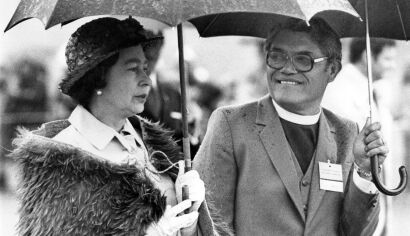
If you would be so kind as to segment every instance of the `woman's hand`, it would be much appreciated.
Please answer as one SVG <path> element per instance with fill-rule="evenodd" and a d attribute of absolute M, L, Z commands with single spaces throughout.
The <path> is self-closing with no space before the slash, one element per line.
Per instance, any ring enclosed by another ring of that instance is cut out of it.
<path fill-rule="evenodd" d="M 178 203 L 182 201 L 182 186 L 187 185 L 189 189 L 189 200 L 193 202 L 191 209 L 191 211 L 197 211 L 205 198 L 205 189 L 204 182 L 200 178 L 198 172 L 194 170 L 189 171 L 186 173 L 184 173 L 184 169 L 185 165 L 183 160 L 178 162 L 179 166 L 179 171 L 177 179 L 175 183 L 175 189 Z"/>
<path fill-rule="evenodd" d="M 370 157 L 378 154 L 379 165 L 381 166 L 385 159 L 387 154 L 389 151 L 387 146 L 383 139 L 381 131 L 381 125 L 377 122 L 370 124 L 370 119 L 367 119 L 366 123 L 364 127 L 358 135 L 355 140 L 353 148 L 353 153 L 355 158 L 355 162 L 358 166 L 360 168 L 364 170 L 369 172 L 371 171 L 370 162 Z"/>
<path fill-rule="evenodd" d="M 189 214 L 184 214 L 180 216 L 177 215 L 192 206 L 191 200 L 185 200 L 176 205 L 172 207 L 168 205 L 165 210 L 164 214 L 157 223 L 152 223 L 148 228 L 145 235 L 148 236 L 169 236 L 175 234 L 179 230 L 185 228 L 192 228 L 194 224 L 196 229 L 197 220 L 199 215 L 197 211 L 190 212 Z"/>

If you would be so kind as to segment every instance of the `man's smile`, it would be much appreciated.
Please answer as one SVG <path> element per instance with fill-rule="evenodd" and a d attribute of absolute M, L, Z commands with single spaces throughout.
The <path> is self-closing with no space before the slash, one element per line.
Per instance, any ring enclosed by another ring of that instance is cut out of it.
<path fill-rule="evenodd" d="M 301 84 L 299 83 L 294 81 L 290 81 L 284 80 L 286 81 L 279 81 L 280 84 L 294 85 Z"/>
<path fill-rule="evenodd" d="M 275 80 L 278 84 L 289 85 L 299 85 L 303 83 L 293 79 L 275 79 Z"/>

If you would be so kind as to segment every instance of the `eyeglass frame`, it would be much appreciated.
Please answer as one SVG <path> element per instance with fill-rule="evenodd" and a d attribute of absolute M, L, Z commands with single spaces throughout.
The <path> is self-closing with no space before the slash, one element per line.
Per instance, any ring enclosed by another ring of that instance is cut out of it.
<path fill-rule="evenodd" d="M 273 69 L 280 70 L 284 68 L 289 61 L 289 59 L 294 69 L 298 72 L 304 73 L 307 72 L 311 71 L 313 69 L 314 65 L 315 64 L 323 61 L 329 59 L 329 57 L 328 56 L 316 58 L 312 58 L 310 55 L 302 54 L 297 54 L 290 56 L 287 54 L 279 51 L 275 51 L 273 52 L 280 53 L 286 56 L 286 60 L 285 64 L 281 67 L 279 68 L 275 68 L 271 66 L 268 62 L 269 57 L 269 53 L 274 51 L 268 51 L 266 55 L 266 63 L 269 67 Z M 299 56 L 300 55 L 307 56 L 309 57 L 311 62 L 311 66 L 309 70 L 305 70 L 307 71 L 297 69 L 294 63 L 293 57 L 295 56 Z"/>

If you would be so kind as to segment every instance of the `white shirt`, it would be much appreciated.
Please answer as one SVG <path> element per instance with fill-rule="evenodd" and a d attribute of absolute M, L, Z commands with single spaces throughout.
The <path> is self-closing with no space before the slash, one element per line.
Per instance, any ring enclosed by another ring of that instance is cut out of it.
<path fill-rule="evenodd" d="M 74 110 L 68 119 L 71 125 L 56 135 L 53 139 L 59 141 L 72 145 L 92 153 L 95 155 L 115 164 L 125 164 L 131 162 L 131 164 L 135 163 L 144 164 L 148 154 L 143 144 L 142 140 L 133 128 L 127 118 L 123 129 L 128 131 L 143 148 L 137 151 L 136 152 L 127 139 L 112 128 L 100 121 L 83 107 L 79 105 Z"/>
<path fill-rule="evenodd" d="M 320 117 L 321 111 L 321 109 L 318 114 L 307 116 L 296 114 L 286 110 L 280 106 L 272 99 L 273 104 L 275 108 L 278 113 L 279 117 L 293 123 L 304 125 L 312 125 L 318 122 Z M 366 193 L 373 194 L 377 193 L 378 191 L 376 187 L 373 182 L 372 182 L 360 177 L 356 171 L 353 171 L 353 181 L 358 188 L 362 191 Z"/>
<path fill-rule="evenodd" d="M 359 127 L 362 128 L 366 122 L 367 117 L 369 117 L 369 101 L 367 77 L 352 64 L 346 64 L 337 76 L 334 81 L 328 84 L 322 100 L 322 107 L 326 108 L 339 115 L 358 123 Z M 373 116 L 373 121 L 379 120 L 378 119 L 377 109 L 372 98 Z"/>

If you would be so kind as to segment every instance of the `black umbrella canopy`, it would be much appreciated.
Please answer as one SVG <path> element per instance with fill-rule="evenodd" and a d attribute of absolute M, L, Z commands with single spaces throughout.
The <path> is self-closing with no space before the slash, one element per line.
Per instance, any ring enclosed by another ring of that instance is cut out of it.
<path fill-rule="evenodd" d="M 128 0 L 43 0 L 39 1 L 35 0 L 21 0 L 14 14 L 5 30 L 6 31 L 21 22 L 31 18 L 37 18 L 44 24 L 46 29 L 58 24 L 63 23 L 70 22 L 77 19 L 88 16 L 105 15 L 132 15 L 151 18 L 170 24 L 176 25 L 175 20 L 176 14 L 174 5 L 172 0 L 163 0 L 159 1 L 153 0 L 142 1 Z"/>
<path fill-rule="evenodd" d="M 18 23 L 31 18 L 36 18 L 42 21 L 46 29 L 60 23 L 69 22 L 86 16 L 105 15 L 129 15 L 149 18 L 157 20 L 167 24 L 171 26 L 175 26 L 187 20 L 206 15 L 230 12 L 263 13 L 280 15 L 293 17 L 308 21 L 316 13 L 329 10 L 334 11 L 342 11 L 352 15 L 358 16 L 347 0 L 305 0 L 301 1 L 295 0 L 228 0 L 149 0 L 142 1 L 132 0 L 42 0 L 22 0 L 16 10 L 5 31 L 9 30 Z"/>
<path fill-rule="evenodd" d="M 206 37 L 232 35 L 251 36 L 265 38 L 270 29 L 287 18 L 287 16 L 304 19 L 290 13 L 284 15 L 283 12 L 267 11 L 243 11 L 201 16 L 189 21 L 195 26 L 202 37 Z M 410 1 L 406 0 L 370 0 L 368 8 L 368 18 L 371 37 L 378 37 L 405 40 L 410 40 Z M 313 16 L 322 18 L 329 24 L 340 37 L 364 37 L 366 32 L 366 26 L 364 22 L 365 17 L 365 0 L 348 0 L 363 20 L 363 22 L 349 12 L 323 5 L 325 3 L 306 1 L 300 1 L 304 3 L 311 2 L 312 9 L 316 8 L 315 13 L 305 18 L 305 20 L 309 20 Z M 323 8 L 315 7 L 319 5 Z M 273 12 L 278 14 L 271 14 Z"/>
<path fill-rule="evenodd" d="M 200 35 L 203 37 L 228 36 L 228 35 L 247 36 L 266 38 L 270 30 L 277 25 L 289 19 L 288 15 L 260 12 L 230 12 L 230 13 L 207 15 L 199 17 L 189 20 L 197 29 Z M 345 11 L 333 10 L 327 10 L 318 12 L 308 18 L 293 17 L 308 21 L 312 17 L 318 17 L 325 20 L 339 36 L 343 37 L 348 29 L 348 28 L 344 26 L 355 24 L 362 24 L 362 22 L 358 15 L 353 15 Z"/>
<path fill-rule="evenodd" d="M 369 32 L 371 37 L 377 37 L 404 40 L 410 40 L 410 1 L 406 0 L 370 0 L 367 7 L 368 13 Z M 359 36 L 364 37 L 366 31 L 365 24 L 358 24 L 353 27 L 348 25 L 345 26 L 345 33 L 344 37 L 357 37 Z M 365 13 L 365 0 L 348 0 L 364 20 L 366 18 Z"/>

